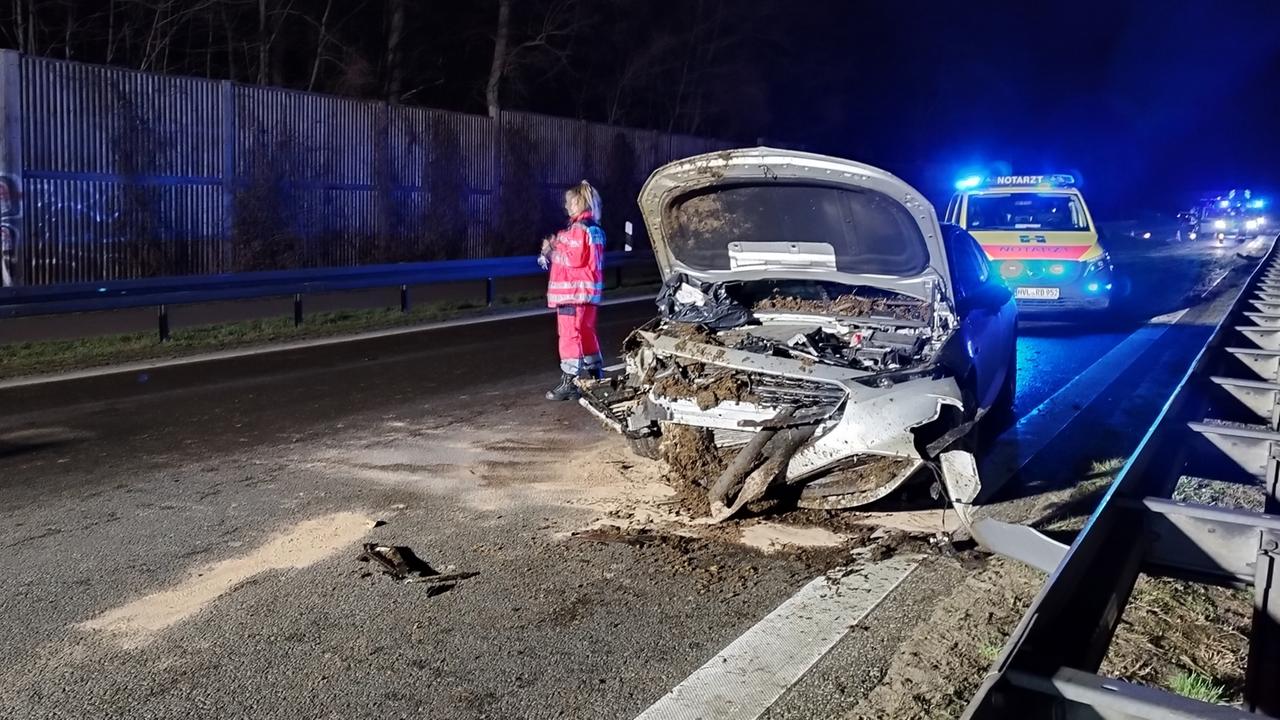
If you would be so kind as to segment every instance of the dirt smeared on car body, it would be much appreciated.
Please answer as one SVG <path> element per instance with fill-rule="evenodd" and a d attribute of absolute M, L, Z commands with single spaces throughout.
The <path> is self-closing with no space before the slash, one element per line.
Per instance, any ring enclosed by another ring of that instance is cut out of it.
<path fill-rule="evenodd" d="M 679 427 L 684 447 L 702 447 L 728 459 L 726 463 L 691 463 L 707 474 L 694 480 L 707 489 L 710 515 L 722 521 L 769 492 L 789 488 L 801 506 L 827 509 L 861 506 L 890 494 L 915 477 L 936 478 L 942 491 L 959 506 L 974 500 L 981 488 L 970 444 L 973 426 L 995 397 L 988 387 L 1011 371 L 977 373 L 975 343 L 990 347 L 987 356 L 1011 355 L 1001 342 L 1012 343 L 1012 309 L 984 335 L 967 334 L 957 307 L 941 229 L 932 208 L 901 180 L 870 166 L 807 154 L 761 148 L 702 156 L 658 169 L 641 192 L 641 205 L 665 282 L 658 299 L 659 316 L 632 334 L 625 346 L 625 372 L 609 379 L 582 381 L 582 404 L 612 428 L 627 436 L 637 451 L 656 457 L 662 439 Z"/>

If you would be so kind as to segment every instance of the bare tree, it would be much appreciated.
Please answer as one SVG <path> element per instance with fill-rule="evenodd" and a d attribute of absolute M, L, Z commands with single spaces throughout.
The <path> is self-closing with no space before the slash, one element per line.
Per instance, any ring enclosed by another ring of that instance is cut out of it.
<path fill-rule="evenodd" d="M 310 76 L 306 87 L 308 91 L 314 90 L 321 65 L 326 56 L 327 45 L 329 40 L 329 24 L 333 0 L 326 0 L 325 7 L 318 24 L 318 36 Z"/>
<path fill-rule="evenodd" d="M 573 38 L 586 28 L 581 12 L 580 0 L 544 0 L 540 3 L 528 3 L 522 6 L 528 14 L 518 19 L 524 22 L 513 25 L 511 0 L 499 0 L 499 7 L 492 60 L 486 88 L 486 103 L 490 117 L 496 117 L 501 110 L 503 84 L 513 76 L 541 74 L 538 80 L 545 80 L 547 76 L 567 63 Z"/>
<path fill-rule="evenodd" d="M 486 89 L 486 101 L 489 117 L 496 119 L 500 112 L 500 91 L 502 79 L 508 61 L 507 46 L 509 41 L 511 0 L 499 0 L 499 9 L 496 27 L 494 49 Z"/>
<path fill-rule="evenodd" d="M 385 63 L 387 75 L 387 90 L 386 94 L 388 102 L 395 103 L 399 101 L 403 79 L 403 69 L 400 48 L 405 26 L 405 0 L 389 0 L 389 18 L 385 59 Z"/>

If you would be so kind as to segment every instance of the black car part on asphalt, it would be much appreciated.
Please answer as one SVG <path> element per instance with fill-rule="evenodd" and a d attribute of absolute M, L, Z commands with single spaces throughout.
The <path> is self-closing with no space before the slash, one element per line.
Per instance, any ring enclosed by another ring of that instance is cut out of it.
<path fill-rule="evenodd" d="M 1280 262 L 1274 245 L 1247 283 L 1104 498 L 1069 549 L 1028 528 L 984 518 L 974 526 L 975 537 L 990 549 L 1053 572 L 996 660 L 963 717 L 978 720 L 997 718 L 1237 718 L 1280 717 Z M 1245 709 L 1208 703 L 1097 674 L 1136 582 L 1141 574 L 1253 590 L 1254 608 L 1244 689 Z M 1170 500 L 1180 478 L 1185 476 L 1263 485 L 1266 495 L 1264 513 Z"/>

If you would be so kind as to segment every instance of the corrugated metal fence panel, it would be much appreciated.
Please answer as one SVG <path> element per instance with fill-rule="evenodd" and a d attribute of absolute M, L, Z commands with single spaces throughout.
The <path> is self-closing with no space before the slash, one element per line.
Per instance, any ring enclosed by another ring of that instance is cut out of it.
<path fill-rule="evenodd" d="M 534 151 L 533 164 L 540 169 L 542 182 L 547 185 L 566 187 L 583 179 L 586 166 L 585 123 L 568 119 L 518 112 L 505 112 L 502 116 L 503 124 L 525 134 Z"/>
<path fill-rule="evenodd" d="M 24 113 L 31 121 L 24 125 L 24 163 L 27 171 L 137 175 L 145 182 L 150 174 L 192 181 L 216 179 L 220 170 L 219 82 L 170 76 L 23 56 Z"/>
<path fill-rule="evenodd" d="M 425 188 L 427 180 L 427 165 L 431 158 L 431 146 L 434 141 L 431 132 L 431 117 L 425 109 L 392 105 L 388 110 L 388 145 L 391 149 L 391 170 L 394 183 L 401 188 Z"/>
<path fill-rule="evenodd" d="M 488 117 L 437 111 L 432 111 L 433 116 L 440 119 L 444 129 L 459 136 L 467 185 L 472 192 L 491 193 L 497 190 L 499 175 L 499 134 L 497 123 Z"/>
<path fill-rule="evenodd" d="M 242 178 L 264 171 L 276 172 L 292 180 L 321 185 L 372 186 L 375 167 L 375 145 L 380 137 L 384 106 L 374 102 L 330 97 L 297 91 L 236 85 L 234 92 L 236 116 L 237 175 Z"/>
<path fill-rule="evenodd" d="M 221 271 L 222 209 L 217 185 L 220 166 L 220 125 L 200 120 L 219 117 L 219 94 L 216 82 L 29 57 L 22 58 L 24 121 L 25 229 L 27 277 L 32 284 L 118 279 L 169 273 L 211 273 Z"/>
<path fill-rule="evenodd" d="M 643 169 L 639 172 L 645 176 L 654 169 L 666 163 L 660 152 L 661 135 L 655 132 L 631 129 L 623 130 L 628 134 L 636 153 L 637 167 Z"/>
<path fill-rule="evenodd" d="M 493 219 L 495 217 L 497 206 L 496 194 L 473 194 L 468 197 L 467 241 L 466 248 L 461 257 L 469 259 L 480 258 L 486 256 L 487 241 L 489 236 L 493 231 Z"/>
<path fill-rule="evenodd" d="M 21 60 L 24 180 L 23 257 L 26 282 L 40 284 L 131 278 L 161 274 L 202 274 L 240 269 L 241 232 L 257 232 L 257 240 L 280 250 L 277 261 L 299 266 L 345 265 L 414 257 L 414 252 L 457 257 L 484 257 L 497 228 L 503 155 L 502 125 L 487 117 L 201 79 L 177 77 L 25 56 Z M 624 185 L 610 168 L 627 146 L 636 185 L 667 160 L 723 146 L 714 141 L 525 113 L 504 113 L 502 123 L 526 136 L 545 206 L 559 206 L 561 189 L 585 177 L 620 193 Z M 454 204 L 458 196 L 431 188 L 431 178 L 452 184 L 465 198 L 465 238 L 449 239 L 427 224 L 440 221 L 439 203 Z M 432 164 L 452 156 L 464 190 L 447 176 L 429 174 Z M 251 209 L 264 214 L 261 225 L 240 213 Z M 223 158 L 233 158 L 230 177 Z"/>

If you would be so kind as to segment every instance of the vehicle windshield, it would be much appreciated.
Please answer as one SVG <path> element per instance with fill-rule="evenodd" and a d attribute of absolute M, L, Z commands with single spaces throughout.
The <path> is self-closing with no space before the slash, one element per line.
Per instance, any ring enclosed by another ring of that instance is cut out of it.
<path fill-rule="evenodd" d="M 1089 223 L 1081 203 L 1076 195 L 1068 193 L 1008 193 L 1004 194 L 982 194 L 969 196 L 966 219 L 966 228 L 970 230 L 1022 230 L 1089 231 Z"/>
<path fill-rule="evenodd" d="M 822 265 L 851 274 L 915 276 L 928 266 L 929 252 L 918 225 L 904 205 L 884 194 L 868 189 L 795 184 L 718 186 L 679 197 L 668 211 L 668 245 L 673 258 L 692 269 L 704 271 L 729 270 L 747 263 L 777 267 Z"/>

